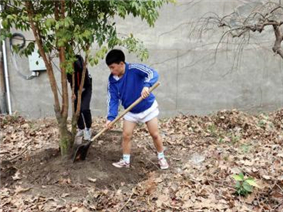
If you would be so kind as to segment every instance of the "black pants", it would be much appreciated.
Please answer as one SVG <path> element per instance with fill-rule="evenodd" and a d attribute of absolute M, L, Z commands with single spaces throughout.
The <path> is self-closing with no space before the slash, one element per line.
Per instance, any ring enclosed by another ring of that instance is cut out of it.
<path fill-rule="evenodd" d="M 90 128 L 92 123 L 92 118 L 90 108 L 90 104 L 92 93 L 92 87 L 90 87 L 86 89 L 82 92 L 81 105 L 81 109 L 79 118 L 77 123 L 79 129 Z M 77 106 L 77 98 L 75 101 L 75 110 Z M 83 117 L 85 119 L 83 121 Z M 84 125 L 84 121 L 85 120 L 85 123 Z"/>

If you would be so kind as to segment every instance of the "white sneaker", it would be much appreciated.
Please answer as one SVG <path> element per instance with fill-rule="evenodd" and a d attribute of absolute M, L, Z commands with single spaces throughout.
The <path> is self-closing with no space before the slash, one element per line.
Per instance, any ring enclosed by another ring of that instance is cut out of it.
<path fill-rule="evenodd" d="M 169 168 L 169 166 L 167 160 L 164 158 L 163 158 L 159 159 L 159 161 L 160 169 L 164 170 Z"/>
<path fill-rule="evenodd" d="M 91 140 L 91 136 L 92 134 L 90 129 L 85 129 L 84 132 L 84 140 L 89 140 L 87 141 Z"/>
<path fill-rule="evenodd" d="M 84 134 L 84 130 L 79 129 L 77 133 L 76 132 L 76 137 L 82 137 Z"/>
<path fill-rule="evenodd" d="M 130 163 L 128 163 L 122 159 L 118 162 L 113 163 L 111 164 L 117 168 L 121 168 L 125 167 L 126 168 L 130 168 Z"/>

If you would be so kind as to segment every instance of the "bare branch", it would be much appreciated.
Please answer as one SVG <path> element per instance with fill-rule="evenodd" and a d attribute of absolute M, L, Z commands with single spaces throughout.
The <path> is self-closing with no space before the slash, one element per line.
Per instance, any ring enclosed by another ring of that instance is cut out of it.
<path fill-rule="evenodd" d="M 279 55 L 283 60 L 283 51 L 281 45 L 283 38 L 282 32 L 280 28 L 283 24 L 283 7 L 281 6 L 281 2 L 277 3 L 273 2 L 268 2 L 256 7 L 252 9 L 250 13 L 244 16 L 241 11 L 236 9 L 235 11 L 227 15 L 220 17 L 216 14 L 212 13 L 206 13 L 210 15 L 202 18 L 202 24 L 195 27 L 194 31 L 198 30 L 200 34 L 198 35 L 201 39 L 202 33 L 212 29 L 211 25 L 219 27 L 225 29 L 216 47 L 215 52 L 214 58 L 216 59 L 217 54 L 220 46 L 225 38 L 228 37 L 241 39 L 236 50 L 236 54 L 242 54 L 243 50 L 250 40 L 251 33 L 261 33 L 266 30 L 266 28 L 271 26 L 274 32 L 275 37 L 275 41 L 272 49 L 274 53 Z M 241 57 L 239 55 L 235 57 L 236 64 L 240 63 Z"/>

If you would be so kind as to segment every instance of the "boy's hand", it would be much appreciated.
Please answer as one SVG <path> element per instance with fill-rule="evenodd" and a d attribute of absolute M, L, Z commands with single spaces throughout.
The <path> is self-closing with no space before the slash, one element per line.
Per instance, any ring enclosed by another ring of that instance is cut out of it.
<path fill-rule="evenodd" d="M 106 127 L 109 129 L 111 129 L 113 127 L 112 122 L 113 121 L 107 120 L 105 126 Z"/>
<path fill-rule="evenodd" d="M 141 95 L 143 99 L 147 98 L 150 94 L 149 89 L 148 87 L 144 87 L 142 91 Z"/>
<path fill-rule="evenodd" d="M 74 93 L 72 96 L 72 101 L 75 101 L 76 99 L 76 95 Z"/>

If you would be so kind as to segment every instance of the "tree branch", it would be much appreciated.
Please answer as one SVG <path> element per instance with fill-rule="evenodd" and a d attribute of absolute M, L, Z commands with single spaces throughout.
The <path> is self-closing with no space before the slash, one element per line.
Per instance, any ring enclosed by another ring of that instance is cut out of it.
<path fill-rule="evenodd" d="M 283 60 L 283 52 L 281 47 L 282 39 L 283 39 L 282 34 L 280 31 L 279 26 L 275 26 L 275 24 L 273 27 L 275 35 L 276 40 L 275 41 L 274 45 L 272 49 L 274 52 L 275 53 L 280 55 Z"/>
<path fill-rule="evenodd" d="M 242 21 L 240 15 L 237 20 L 233 14 L 233 13 L 223 17 L 224 18 L 214 17 L 207 17 L 208 20 L 214 19 L 212 20 L 218 20 L 218 27 L 225 27 L 230 28 L 222 35 L 221 41 L 225 35 L 229 34 L 233 37 L 241 37 L 245 34 L 249 32 L 257 32 L 261 33 L 268 26 L 272 26 L 274 31 L 275 37 L 275 42 L 272 48 L 273 52 L 281 56 L 283 60 L 283 51 L 281 47 L 282 40 L 283 38 L 282 34 L 280 30 L 280 26 L 283 25 L 283 22 L 279 17 L 277 21 L 276 15 L 278 15 L 278 10 L 283 10 L 283 8 L 281 5 L 274 3 L 270 7 L 269 3 L 265 3 L 259 10 L 255 11 L 250 14 Z M 237 22 L 237 27 L 233 26 L 229 21 Z M 265 12 L 267 7 L 270 11 Z M 248 24 L 253 22 L 257 22 L 254 24 Z M 231 20 L 225 20 L 230 17 Z"/>
<path fill-rule="evenodd" d="M 67 79 L 66 70 L 64 66 L 66 59 L 65 47 L 60 47 L 59 51 L 59 55 L 61 72 L 61 83 L 63 96 L 62 97 L 62 114 L 63 118 L 67 119 L 68 115 L 68 108 L 69 104 L 68 103 L 68 94 Z M 61 18 L 64 19 L 65 17 L 65 1 L 63 0 L 61 0 Z"/>
<path fill-rule="evenodd" d="M 79 89 L 78 94 L 77 100 L 76 117 L 78 118 L 80 114 L 81 100 L 82 92 L 85 80 L 86 71 L 87 67 L 87 63 L 89 55 L 89 47 L 90 49 L 89 45 L 86 49 L 86 53 L 83 65 L 82 79 L 81 80 Z"/>

